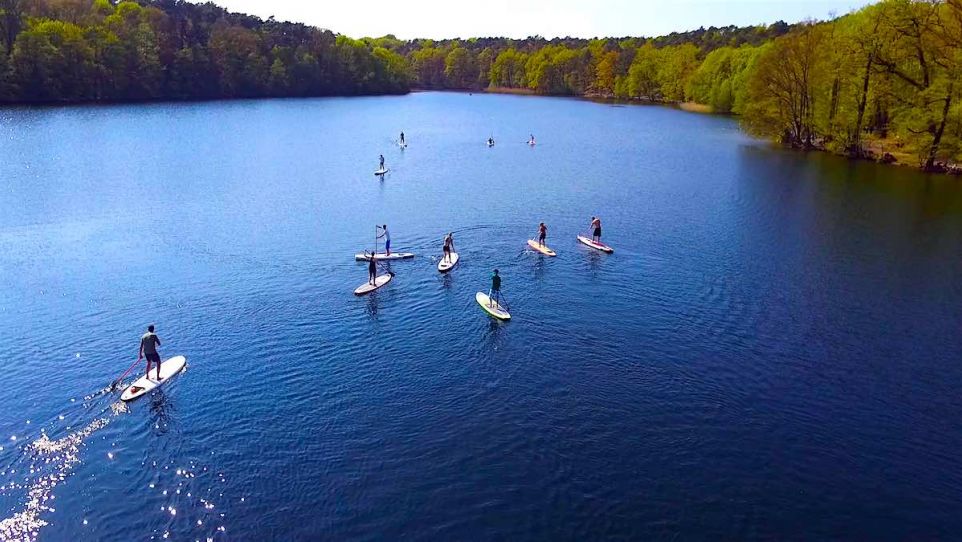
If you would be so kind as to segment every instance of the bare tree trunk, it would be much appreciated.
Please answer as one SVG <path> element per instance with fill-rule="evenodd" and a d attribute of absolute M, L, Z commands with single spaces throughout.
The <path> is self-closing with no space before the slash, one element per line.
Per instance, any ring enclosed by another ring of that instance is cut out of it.
<path fill-rule="evenodd" d="M 937 128 L 934 133 L 933 141 L 929 149 L 928 155 L 923 168 L 927 171 L 933 171 L 935 168 L 935 162 L 947 122 L 949 112 L 951 105 L 954 88 L 954 81 L 950 81 L 943 107 L 941 120 Z"/>
<path fill-rule="evenodd" d="M 854 130 L 850 138 L 849 153 L 856 157 L 860 157 L 864 155 L 861 143 L 861 134 L 863 125 L 864 115 L 867 104 L 867 98 L 870 84 L 871 72 L 874 60 L 874 53 L 869 55 L 863 77 L 862 90 L 857 109 L 857 118 Z"/>

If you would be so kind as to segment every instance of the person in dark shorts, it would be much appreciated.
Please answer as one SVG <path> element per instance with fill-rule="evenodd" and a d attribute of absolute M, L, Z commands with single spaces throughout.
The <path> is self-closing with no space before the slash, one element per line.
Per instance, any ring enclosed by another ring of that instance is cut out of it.
<path fill-rule="evenodd" d="M 546 226 L 542 221 L 539 225 L 539 235 L 538 237 L 539 245 L 543 247 L 545 246 L 545 242 L 547 230 Z"/>
<path fill-rule="evenodd" d="M 147 364 L 147 373 L 148 379 L 152 362 L 156 363 L 157 371 L 157 380 L 161 381 L 160 373 L 161 363 L 161 359 L 157 351 L 157 347 L 161 345 L 160 339 L 154 332 L 154 325 L 149 325 L 145 334 L 141 338 L 138 357 L 138 361 L 146 356 Z"/>
<path fill-rule="evenodd" d="M 491 275 L 492 283 L 491 289 L 489 292 L 489 307 L 493 307 L 500 299 L 501 278 L 498 269 L 494 269 L 492 276 Z"/>
<path fill-rule="evenodd" d="M 450 231 L 445 237 L 443 243 L 443 259 L 446 263 L 451 261 L 451 253 L 454 249 L 453 240 L 453 235 Z"/>
<path fill-rule="evenodd" d="M 404 132 L 402 131 L 400 134 L 400 143 L 402 146 L 406 144 Z"/>
<path fill-rule="evenodd" d="M 593 215 L 590 227 L 592 230 L 592 241 L 600 244 L 602 231 L 600 218 L 594 217 Z"/>
<path fill-rule="evenodd" d="M 385 159 L 383 155 L 379 155 L 379 170 L 382 171 L 385 169 Z"/>

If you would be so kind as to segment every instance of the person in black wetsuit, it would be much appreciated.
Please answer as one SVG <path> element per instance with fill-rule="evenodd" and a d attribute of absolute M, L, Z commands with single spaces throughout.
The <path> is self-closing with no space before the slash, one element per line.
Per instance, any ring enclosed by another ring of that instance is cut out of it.
<path fill-rule="evenodd" d="M 497 302 L 500 298 L 501 280 L 498 269 L 494 269 L 492 276 L 491 275 L 492 285 L 488 295 L 489 299 L 489 307 L 493 307 Z"/>
<path fill-rule="evenodd" d="M 376 284 L 377 267 L 375 257 L 375 256 L 372 252 L 369 262 L 368 270 L 369 272 L 369 282 L 372 286 Z"/>

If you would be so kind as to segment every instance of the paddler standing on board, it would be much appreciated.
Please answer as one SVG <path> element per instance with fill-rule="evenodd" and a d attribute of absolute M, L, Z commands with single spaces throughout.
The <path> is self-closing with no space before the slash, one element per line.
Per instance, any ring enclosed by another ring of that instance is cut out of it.
<path fill-rule="evenodd" d="M 376 284 L 377 267 L 374 253 L 371 253 L 368 269 L 369 273 L 369 281 L 370 285 L 375 286 Z"/>
<path fill-rule="evenodd" d="M 491 288 L 488 295 L 489 299 L 489 307 L 494 307 L 500 298 L 501 279 L 498 269 L 494 269 L 491 279 L 492 279 L 492 283 Z"/>
<path fill-rule="evenodd" d="M 539 225 L 539 232 L 538 236 L 539 246 L 543 247 L 545 246 L 545 242 L 547 230 L 545 223 L 541 222 Z"/>
<path fill-rule="evenodd" d="M 601 237 L 602 233 L 601 224 L 600 218 L 592 216 L 590 227 L 592 231 L 592 241 L 601 244 Z"/>
<path fill-rule="evenodd" d="M 385 223 L 384 225 L 375 227 L 379 230 L 382 230 L 382 233 L 378 234 L 377 237 L 378 239 L 383 238 L 385 239 L 385 250 L 386 256 L 391 256 L 391 241 L 390 236 L 387 225 Z M 383 162 L 383 156 L 382 159 Z"/>
<path fill-rule="evenodd" d="M 451 262 L 451 254 L 454 250 L 453 239 L 453 235 L 450 231 L 445 237 L 443 241 L 443 260 L 447 262 Z"/>
<path fill-rule="evenodd" d="M 384 171 L 385 169 L 385 159 L 382 153 L 380 156 L 379 154 L 379 171 Z"/>
<path fill-rule="evenodd" d="M 154 325 L 150 324 L 147 328 L 147 332 L 142 337 L 140 341 L 138 361 L 146 356 L 147 370 L 148 379 L 152 362 L 157 364 L 157 381 L 161 380 L 160 374 L 161 364 L 161 360 L 157 351 L 157 346 L 161 345 L 160 339 L 154 332 Z"/>
<path fill-rule="evenodd" d="M 405 140 L 405 136 L 403 131 L 401 132 L 400 133 L 400 137 L 399 142 L 400 140 L 400 145 L 403 146 L 406 144 Z"/>

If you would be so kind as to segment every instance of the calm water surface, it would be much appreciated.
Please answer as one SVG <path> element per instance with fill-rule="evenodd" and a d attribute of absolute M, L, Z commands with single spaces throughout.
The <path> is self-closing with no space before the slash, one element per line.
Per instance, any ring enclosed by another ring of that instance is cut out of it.
<path fill-rule="evenodd" d="M 962 186 L 955 180 L 828 157 L 779 152 L 744 137 L 734 121 L 655 107 L 624 107 L 562 99 L 426 93 L 400 97 L 0 110 L 0 363 L 0 537 L 51 540 L 282 540 L 889 539 L 957 538 L 962 529 L 962 314 Z M 157 323 L 163 355 L 186 354 L 189 369 L 160 392 L 122 409 L 103 388 L 135 359 L 139 336 L 150 322 Z M 393 263 L 396 280 L 372 297 L 352 296 L 367 274 L 352 253 L 372 247 L 376 223 L 389 224 L 395 249 L 416 252 L 415 260 Z M 502 325 L 487 318 L 473 300 L 498 266 L 515 319 Z M 595 253 L 574 240 L 597 213 L 614 255 Z M 435 268 L 445 232 L 452 231 L 463 262 L 447 277 Z M 548 259 L 523 250 L 541 220 L 559 257 Z M 372 176 L 381 152 L 392 171 L 382 183 Z M 392 140 L 403 129 L 411 145 L 402 153 Z"/>

